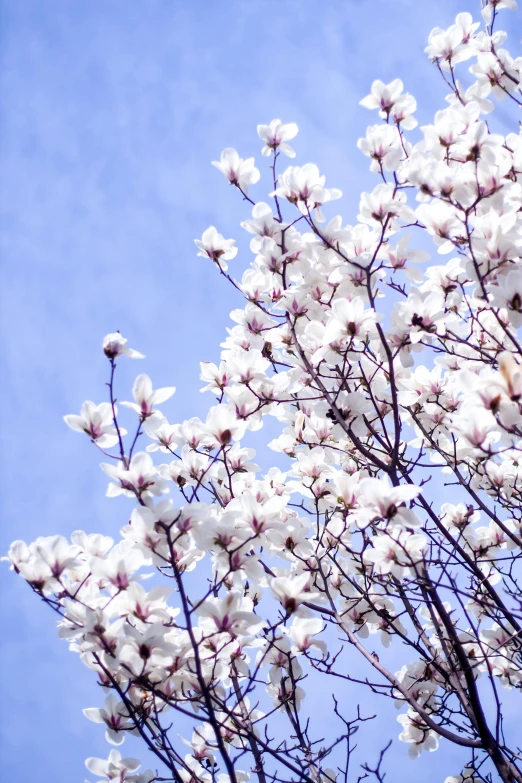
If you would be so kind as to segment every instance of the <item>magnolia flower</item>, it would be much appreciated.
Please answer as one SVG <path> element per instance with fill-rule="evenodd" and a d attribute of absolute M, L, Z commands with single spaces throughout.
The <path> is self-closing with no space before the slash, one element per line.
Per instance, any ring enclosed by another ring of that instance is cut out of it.
<path fill-rule="evenodd" d="M 103 708 L 88 708 L 83 710 L 83 714 L 90 720 L 96 723 L 106 723 L 107 729 L 105 736 L 108 743 L 115 745 L 121 745 L 125 739 L 125 731 L 133 728 L 134 725 L 124 704 L 114 693 L 110 693 L 107 697 Z M 139 762 L 136 762 L 135 770 L 139 767 Z M 112 759 L 119 760 L 116 756 Z M 96 771 L 88 767 L 92 772 Z M 116 752 L 112 751 L 111 755 Z"/>
<path fill-rule="evenodd" d="M 107 497 L 113 497 L 123 494 L 130 497 L 139 496 L 149 497 L 153 495 L 160 495 L 168 491 L 166 483 L 158 474 L 150 456 L 147 452 L 139 452 L 133 456 L 129 465 L 120 462 L 116 465 L 112 464 L 102 463 L 101 467 L 113 481 L 107 488 Z"/>
<path fill-rule="evenodd" d="M 153 391 L 151 378 L 146 374 L 140 374 L 136 379 L 133 386 L 133 395 L 136 402 L 122 402 L 121 404 L 135 411 L 144 420 L 151 416 L 155 413 L 153 406 L 160 403 L 167 401 L 176 391 L 175 387 L 165 387 Z"/>
<path fill-rule="evenodd" d="M 231 374 L 228 369 L 227 365 L 223 362 L 218 366 L 211 362 L 200 362 L 200 379 L 206 383 L 207 385 L 201 389 L 202 392 L 207 391 L 212 391 L 215 395 L 220 395 L 226 386 L 230 384 Z"/>
<path fill-rule="evenodd" d="M 380 183 L 371 193 L 361 193 L 358 220 L 373 227 L 377 225 L 380 230 L 384 226 L 390 230 L 394 229 L 396 217 L 408 218 L 413 221 L 413 211 L 406 206 L 406 197 L 403 191 L 397 192 L 391 184 Z"/>
<path fill-rule="evenodd" d="M 315 601 L 320 597 L 320 593 L 309 591 L 310 574 L 304 573 L 299 575 L 275 577 L 271 579 L 269 583 L 273 593 L 288 614 L 293 614 L 304 601 Z"/>
<path fill-rule="evenodd" d="M 117 597 L 116 602 L 118 610 L 121 616 L 133 617 L 145 623 L 164 621 L 168 622 L 179 614 L 180 610 L 167 607 L 165 600 L 171 592 L 170 586 L 158 586 L 147 592 L 140 582 L 131 581 L 126 589 L 121 591 Z"/>
<path fill-rule="evenodd" d="M 385 124 L 367 127 L 366 137 L 358 140 L 357 145 L 361 151 L 372 159 L 370 167 L 370 171 L 393 170 L 397 169 L 403 155 L 400 136 L 397 130 L 394 126 Z"/>
<path fill-rule="evenodd" d="M 323 339 L 325 345 L 342 340 L 361 342 L 373 331 L 376 319 L 375 311 L 371 309 L 365 309 L 363 302 L 359 297 L 351 301 L 347 299 L 336 299 L 332 305 L 332 316 L 326 326 Z"/>
<path fill-rule="evenodd" d="M 84 432 L 103 449 L 110 448 L 118 442 L 118 434 L 114 422 L 114 418 L 117 414 L 117 409 L 115 406 L 113 414 L 111 403 L 102 403 L 97 405 L 91 401 L 85 401 L 81 408 L 80 415 L 71 414 L 64 416 L 64 420 L 71 429 L 78 432 Z M 126 430 L 120 427 L 119 429 L 120 435 L 126 435 Z"/>
<path fill-rule="evenodd" d="M 456 18 L 461 22 L 463 26 L 458 22 L 446 30 L 439 28 L 433 29 L 429 36 L 429 43 L 425 50 L 428 55 L 431 59 L 439 64 L 442 70 L 448 71 L 455 65 L 460 62 L 469 58 L 473 55 L 473 51 L 468 44 L 468 39 L 470 34 L 470 30 L 468 24 L 467 14 L 461 14 Z"/>
<path fill-rule="evenodd" d="M 319 168 L 314 164 L 310 163 L 300 167 L 288 167 L 278 178 L 278 188 L 270 195 L 285 198 L 296 206 L 304 215 L 327 202 L 341 197 L 342 193 L 337 189 L 328 189 L 324 187 L 325 181 L 325 176 L 319 174 Z"/>
<path fill-rule="evenodd" d="M 122 354 L 134 359 L 141 358 L 145 358 L 144 355 L 132 349 L 127 346 L 127 340 L 118 332 L 117 332 L 106 335 L 103 341 L 103 349 L 105 354 L 109 359 L 113 360 Z"/>
<path fill-rule="evenodd" d="M 327 653 L 327 646 L 325 642 L 314 638 L 317 634 L 321 633 L 324 627 L 323 621 L 317 617 L 310 618 L 296 616 L 288 632 L 288 636 L 292 639 L 299 653 L 307 652 L 312 647 L 316 647 L 325 657 Z"/>
<path fill-rule="evenodd" d="M 371 93 L 359 102 L 361 106 L 370 109 L 379 108 L 383 113 L 387 114 L 403 91 L 403 83 L 400 79 L 396 79 L 386 85 L 380 80 L 375 80 L 372 84 L 371 89 Z"/>
<path fill-rule="evenodd" d="M 193 733 L 190 741 L 182 737 L 181 738 L 184 744 L 188 745 L 192 750 L 192 756 L 197 760 L 208 759 L 213 764 L 215 764 L 215 754 L 212 749 L 212 745 L 215 740 L 215 736 L 212 727 L 208 724 L 204 724 L 197 728 Z"/>
<path fill-rule="evenodd" d="M 375 536 L 371 539 L 372 549 L 365 550 L 364 555 L 365 562 L 372 564 L 377 574 L 383 575 L 390 574 L 400 579 L 410 572 L 415 565 L 422 562 L 424 549 L 427 543 L 425 536 L 417 534 L 412 534 L 402 528 L 396 527 L 389 534 Z"/>
<path fill-rule="evenodd" d="M 118 659 L 123 662 L 128 670 L 132 671 L 136 676 L 140 676 L 144 671 L 151 671 L 167 665 L 177 651 L 177 647 L 170 642 L 163 622 L 150 622 L 136 625 L 129 623 L 125 624 L 125 637 L 122 641 Z"/>
<path fill-rule="evenodd" d="M 435 243 L 439 246 L 437 251 L 441 254 L 450 253 L 454 248 L 454 243 L 453 239 L 462 235 L 463 229 L 462 223 L 453 207 L 441 201 L 433 201 L 428 204 L 423 204 L 417 208 L 416 212 L 419 219 L 426 227 L 429 233 L 433 235 Z"/>
<path fill-rule="evenodd" d="M 259 535 L 268 530 L 280 530 L 287 529 L 282 520 L 284 509 L 287 503 L 287 498 L 279 495 L 265 500 L 261 503 L 251 495 L 245 492 L 240 498 L 233 501 L 226 507 L 231 510 L 239 510 L 242 521 L 251 528 L 254 535 Z"/>
<path fill-rule="evenodd" d="M 149 770 L 143 773 L 130 776 L 126 773 L 133 773 L 137 771 L 141 764 L 137 759 L 131 758 L 122 758 L 120 753 L 114 749 L 110 752 L 108 760 L 92 757 L 87 759 L 85 763 L 88 770 L 94 774 L 105 778 L 114 783 L 123 783 L 127 781 L 134 783 L 149 783 L 154 780 L 155 776 L 153 772 Z"/>
<path fill-rule="evenodd" d="M 244 422 L 238 420 L 233 408 L 224 404 L 212 407 L 208 414 L 204 429 L 205 433 L 211 438 L 213 445 L 226 446 L 233 440 L 239 440 L 243 435 L 246 428 Z"/>
<path fill-rule="evenodd" d="M 233 636 L 255 633 L 265 624 L 263 620 L 254 614 L 252 601 L 235 592 L 231 592 L 223 599 L 210 597 L 197 607 L 197 614 L 203 619 L 200 624 L 209 632 L 225 632 Z"/>
<path fill-rule="evenodd" d="M 266 371 L 269 367 L 270 363 L 262 354 L 258 349 L 251 349 L 247 351 L 237 350 L 234 352 L 223 352 L 223 357 L 226 361 L 226 368 L 233 378 L 241 383 L 248 383 L 256 379 L 266 379 Z"/>
<path fill-rule="evenodd" d="M 515 269 L 497 280 L 497 284 L 491 288 L 494 304 L 499 307 L 506 308 L 510 320 L 515 328 L 522 326 L 522 270 Z"/>
<path fill-rule="evenodd" d="M 92 574 L 99 583 L 109 583 L 119 590 L 126 590 L 137 577 L 135 573 L 140 569 L 144 562 L 144 556 L 141 550 L 134 547 L 130 540 L 123 540 L 106 555 L 92 557 L 89 564 Z"/>
<path fill-rule="evenodd" d="M 343 471 L 336 471 L 332 481 L 332 495 L 336 498 L 336 502 L 343 505 L 348 509 L 353 509 L 356 505 L 359 494 L 359 482 L 361 477 L 359 471 L 349 474 Z"/>
<path fill-rule="evenodd" d="M 494 420 L 490 415 L 481 420 L 477 420 L 474 410 L 468 410 L 465 414 L 460 416 L 453 424 L 453 428 L 456 433 L 461 435 L 473 448 L 484 451 L 488 451 L 492 444 L 497 441 L 500 436 L 498 432 L 492 431 L 495 425 Z"/>
<path fill-rule="evenodd" d="M 287 704 L 289 700 L 289 695 L 287 686 L 282 681 L 269 683 L 271 684 L 266 687 L 267 692 L 273 699 L 274 706 L 278 707 L 282 712 L 285 708 L 285 704 Z M 292 695 L 291 702 L 298 712 L 305 696 L 305 690 L 300 686 L 295 686 L 292 690 Z"/>
<path fill-rule="evenodd" d="M 43 559 L 31 557 L 28 561 L 13 563 L 15 569 L 36 591 L 45 595 L 52 592 L 55 584 L 51 570 L 49 566 Z"/>
<path fill-rule="evenodd" d="M 251 240 L 250 249 L 256 254 L 261 253 L 269 247 L 270 249 L 282 253 L 279 247 L 273 242 L 267 244 L 268 240 L 278 237 L 284 225 L 276 221 L 271 206 L 264 202 L 258 202 L 253 206 L 251 218 L 241 222 L 241 226 L 248 232 L 257 235 Z"/>
<path fill-rule="evenodd" d="M 149 452 L 160 450 L 165 453 L 171 453 L 180 445 L 185 441 L 181 433 L 181 426 L 177 424 L 172 425 L 160 414 L 149 416 L 144 422 L 143 428 L 147 435 L 155 442 L 145 448 Z"/>
<path fill-rule="evenodd" d="M 441 291 L 420 290 L 412 288 L 408 300 L 397 302 L 396 309 L 399 318 L 410 331 L 409 339 L 412 344 L 418 344 L 421 340 L 429 339 L 429 334 L 437 334 L 444 329 L 451 318 L 451 314 L 445 314 L 445 297 Z"/>
<path fill-rule="evenodd" d="M 416 111 L 417 103 L 414 97 L 407 93 L 399 97 L 399 98 L 394 104 L 390 113 L 390 118 L 396 126 L 401 125 L 403 130 L 410 130 L 417 127 L 418 121 L 411 115 Z"/>
<path fill-rule="evenodd" d="M 429 260 L 430 254 L 426 251 L 418 249 L 409 249 L 408 246 L 411 236 L 407 235 L 403 235 L 399 240 L 395 246 L 386 245 L 386 257 L 394 270 L 398 270 L 403 269 L 411 279 L 421 279 L 421 276 L 411 272 L 407 265 L 411 262 L 423 263 Z"/>
<path fill-rule="evenodd" d="M 417 758 L 423 750 L 430 752 L 438 749 L 439 743 L 437 734 L 424 723 L 418 714 L 410 708 L 407 713 L 398 716 L 397 721 L 402 724 L 403 730 L 399 736 L 400 740 L 410 744 L 408 751 L 410 758 Z"/>
<path fill-rule="evenodd" d="M 406 527 L 417 527 L 421 524 L 415 512 L 403 504 L 418 496 L 421 492 L 420 488 L 412 485 L 403 485 L 392 487 L 386 481 L 373 478 L 365 478 L 360 481 L 361 494 L 359 499 L 360 509 L 355 512 L 357 522 L 362 528 L 374 520 L 383 519 L 388 521 L 395 525 L 402 525 Z"/>
<path fill-rule="evenodd" d="M 266 143 L 262 150 L 262 154 L 267 157 L 274 152 L 278 151 L 291 158 L 295 157 L 295 152 L 293 148 L 285 142 L 294 138 L 298 132 L 298 126 L 294 123 L 282 124 L 279 118 L 271 121 L 269 125 L 258 125 L 257 130 L 259 137 Z"/>
<path fill-rule="evenodd" d="M 19 568 L 21 564 L 28 563 L 32 557 L 32 553 L 24 540 L 16 540 L 11 543 L 7 556 L 1 558 L 2 561 L 10 562 L 10 569 L 19 573 Z"/>
<path fill-rule="evenodd" d="M 201 240 L 193 240 L 199 249 L 198 256 L 207 257 L 213 261 L 225 272 L 228 268 L 226 261 L 233 259 L 237 254 L 238 250 L 233 239 L 226 239 L 220 234 L 219 234 L 214 226 L 210 226 L 203 233 Z"/>
<path fill-rule="evenodd" d="M 72 545 L 62 536 L 58 535 L 45 538 L 41 538 L 37 540 L 35 550 L 41 558 L 50 568 L 53 577 L 59 578 L 65 570 L 75 567 L 78 563 L 79 548 Z"/>
<path fill-rule="evenodd" d="M 226 148 L 221 154 L 220 161 L 213 161 L 212 165 L 222 172 L 229 182 L 242 190 L 245 194 L 248 193 L 248 185 L 257 183 L 260 178 L 260 172 L 254 165 L 254 157 L 244 160 L 240 158 L 236 150 L 231 148 Z"/>

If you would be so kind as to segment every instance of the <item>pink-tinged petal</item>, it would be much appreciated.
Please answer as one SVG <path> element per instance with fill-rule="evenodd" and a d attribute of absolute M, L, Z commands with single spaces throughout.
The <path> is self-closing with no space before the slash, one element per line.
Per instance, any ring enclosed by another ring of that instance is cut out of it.
<path fill-rule="evenodd" d="M 127 401 L 122 401 L 120 404 L 125 407 L 134 411 L 140 415 L 141 415 L 142 411 L 141 407 L 136 403 L 131 402 Z"/>
<path fill-rule="evenodd" d="M 153 391 L 152 384 L 150 377 L 146 374 L 140 374 L 135 380 L 133 387 L 133 393 L 134 397 L 137 402 L 141 402 L 141 401 L 149 398 Z"/>
<path fill-rule="evenodd" d="M 66 424 L 73 430 L 79 432 L 84 432 L 85 430 L 86 423 L 83 417 L 75 414 L 71 414 L 63 417 Z"/>

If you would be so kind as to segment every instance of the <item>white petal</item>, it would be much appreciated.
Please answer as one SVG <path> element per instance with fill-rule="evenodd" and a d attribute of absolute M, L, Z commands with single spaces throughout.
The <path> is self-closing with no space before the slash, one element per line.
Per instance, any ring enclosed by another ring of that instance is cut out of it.
<path fill-rule="evenodd" d="M 105 723 L 104 718 L 102 712 L 99 708 L 87 708 L 83 710 L 83 714 L 91 721 L 97 723 Z"/>
<path fill-rule="evenodd" d="M 73 430 L 79 432 L 84 432 L 84 428 L 86 425 L 86 423 L 82 416 L 71 414 L 63 417 L 66 424 Z"/>
<path fill-rule="evenodd" d="M 176 391 L 176 387 L 164 387 L 156 390 L 152 395 L 152 403 L 157 404 L 162 403 L 169 399 Z"/>

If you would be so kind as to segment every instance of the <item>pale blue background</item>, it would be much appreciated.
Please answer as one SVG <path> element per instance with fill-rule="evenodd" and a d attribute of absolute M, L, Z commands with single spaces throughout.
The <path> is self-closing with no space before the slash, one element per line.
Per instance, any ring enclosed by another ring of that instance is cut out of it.
<path fill-rule="evenodd" d="M 211 163 L 225 146 L 235 146 L 245 158 L 253 154 L 263 167 L 255 126 L 276 117 L 299 123 L 298 162 L 316 161 L 331 184 L 344 189 L 343 212 L 348 223 L 354 221 L 360 191 L 376 184 L 355 144 L 375 117 L 357 105 L 375 78 L 400 78 L 419 101 L 419 120 L 427 123 L 447 91 L 422 52 L 431 27 L 449 25 L 460 9 L 478 14 L 479 3 L 468 0 L 184 0 L 2 0 L 1 13 L 0 135 L 2 216 L 2 313 L 1 552 L 12 539 L 83 529 L 116 533 L 126 520 L 124 504 L 104 498 L 106 480 L 87 441 L 67 430 L 61 415 L 78 410 L 83 399 L 102 400 L 106 368 L 99 346 L 104 333 L 118 329 L 148 358 L 145 364 L 125 363 L 121 378 L 129 385 L 136 371 L 148 371 L 158 386 L 176 383 L 179 392 L 164 410 L 173 421 L 203 413 L 210 400 L 199 395 L 199 360 L 217 360 L 230 309 L 241 302 L 196 254 L 193 242 L 210 223 L 248 248 L 238 224 L 248 213 Z M 101 703 L 91 675 L 56 637 L 53 617 L 4 565 L 0 571 L 2 604 L 1 779 L 14 783 L 83 781 L 85 756 L 107 753 L 102 730 L 82 717 L 81 708 Z M 440 780 L 458 770 L 448 755 L 427 756 L 419 763 L 408 762 L 405 746 L 395 742 L 395 780 Z M 499 26 L 514 32 L 521 18 L 505 12 Z M 371 727 L 361 743 L 377 750 L 382 739 Z M 236 275 L 250 262 L 247 251 L 231 264 Z M 252 193 L 265 199 L 267 177 Z M 329 703 L 323 701 L 316 708 L 328 717 Z"/>

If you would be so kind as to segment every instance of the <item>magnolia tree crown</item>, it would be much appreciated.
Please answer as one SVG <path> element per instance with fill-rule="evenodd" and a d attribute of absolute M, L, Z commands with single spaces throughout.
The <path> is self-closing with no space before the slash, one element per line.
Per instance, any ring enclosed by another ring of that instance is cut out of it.
<path fill-rule="evenodd" d="M 461 766 L 447 783 L 493 780 L 522 783 L 522 766 L 517 727 L 510 724 L 522 686 L 522 341 L 522 140 L 519 133 L 493 133 L 491 118 L 498 100 L 521 107 L 522 58 L 514 59 L 504 47 L 506 34 L 495 29 L 500 9 L 517 8 L 514 0 L 488 0 L 482 11 L 483 24 L 462 12 L 448 30 L 433 29 L 426 50 L 451 92 L 431 124 L 417 129 L 416 102 L 399 81 L 375 82 L 361 103 L 376 115 L 359 145 L 377 179 L 374 190 L 362 194 L 356 223 L 323 218 L 340 195 L 313 163 L 280 169 L 284 155 L 293 159 L 297 126 L 276 120 L 257 127 L 268 162 L 268 201 L 254 201 L 250 187 L 261 179 L 254 161 L 226 148 L 214 165 L 239 193 L 254 260 L 238 282 L 228 273 L 238 249 L 212 225 L 196 243 L 199 253 L 245 297 L 244 308 L 234 310 L 219 364 L 201 363 L 203 389 L 216 399 L 205 418 L 171 424 L 159 410 L 175 388 L 156 389 L 146 373 L 137 376 L 129 403 L 132 432 L 122 429 L 115 384 L 118 362 L 144 358 L 117 331 L 102 342 L 108 366 L 108 401 L 90 402 L 64 420 L 102 452 L 109 497 L 129 496 L 136 504 L 119 540 L 83 531 L 12 544 L 7 560 L 35 593 L 59 615 L 59 634 L 93 672 L 106 695 L 84 715 L 103 725 L 112 748 L 107 759 L 88 758 L 86 767 L 96 779 L 132 783 L 244 783 L 248 780 L 316 783 L 383 778 L 386 745 L 377 759 L 362 760 L 363 772 L 351 772 L 352 736 L 372 714 L 332 696 L 330 737 L 313 717 L 316 694 L 348 693 L 351 704 L 373 692 L 372 708 L 386 697 L 396 703 L 398 727 L 389 727 L 415 758 L 452 743 L 460 748 Z M 284 466 L 262 473 L 244 436 L 263 427 L 264 416 L 275 417 L 281 432 L 268 444 Z M 117 749 L 131 733 L 150 750 L 147 772 Z M 429 239 L 437 261 L 423 268 Z M 465 85 L 456 76 L 464 62 Z"/>

